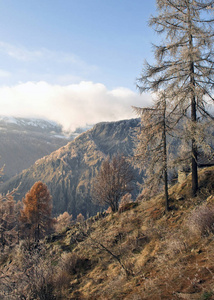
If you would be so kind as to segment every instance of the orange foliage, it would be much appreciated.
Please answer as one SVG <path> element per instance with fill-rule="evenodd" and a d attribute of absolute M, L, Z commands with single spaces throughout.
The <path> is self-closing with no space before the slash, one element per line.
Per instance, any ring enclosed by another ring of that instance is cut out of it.
<path fill-rule="evenodd" d="M 26 226 L 24 227 L 30 228 L 30 232 L 35 236 L 35 240 L 39 240 L 41 236 L 42 236 L 50 230 L 52 226 L 52 221 L 51 214 L 52 208 L 51 197 L 46 185 L 40 181 L 35 183 L 29 192 L 28 192 L 23 200 L 24 207 L 21 213 L 21 222 Z"/>

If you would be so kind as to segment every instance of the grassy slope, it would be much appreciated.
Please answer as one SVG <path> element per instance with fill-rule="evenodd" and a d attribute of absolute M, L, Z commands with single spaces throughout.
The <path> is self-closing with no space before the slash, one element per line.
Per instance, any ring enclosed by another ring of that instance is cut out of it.
<path fill-rule="evenodd" d="M 210 206 L 214 205 L 214 167 L 207 169 L 201 170 L 199 175 L 200 181 L 200 195 L 192 200 L 190 196 L 190 177 L 184 183 L 174 185 L 170 190 L 171 205 L 174 209 L 167 214 L 164 213 L 164 199 L 162 195 L 142 203 L 128 211 L 107 216 L 98 220 L 90 219 L 84 223 L 72 226 L 60 234 L 55 234 L 46 240 L 45 261 L 41 262 L 43 266 L 50 265 L 44 268 L 46 273 L 50 270 L 49 281 L 54 282 L 56 298 L 26 298 L 31 299 L 122 299 L 128 300 L 153 299 L 214 299 L 214 249 L 214 239 L 212 233 L 202 236 L 195 230 L 190 230 L 190 217 L 195 208 L 205 203 Z M 6 264 L 2 261 L 6 271 L 12 265 L 22 264 L 20 260 L 26 261 L 25 256 L 10 256 Z M 115 256 L 122 262 L 122 268 Z M 20 283 L 24 280 L 22 274 Z M 17 249 L 15 253 L 21 253 Z M 38 281 L 37 278 L 30 281 Z M 128 275 L 124 270 L 128 270 Z M 111 255 L 107 250 L 111 251 Z"/>
<path fill-rule="evenodd" d="M 50 249 L 55 249 L 57 255 L 64 250 L 73 252 L 80 259 L 81 263 L 77 264 L 75 274 L 71 275 L 69 286 L 66 293 L 68 299 L 200 299 L 213 299 L 212 292 L 214 288 L 214 244 L 213 233 L 203 237 L 195 231 L 189 231 L 189 217 L 195 207 L 205 201 L 214 204 L 214 197 L 207 197 L 214 192 L 214 167 L 200 171 L 200 195 L 195 199 L 190 198 L 190 177 L 182 184 L 177 184 L 170 189 L 171 204 L 175 209 L 166 215 L 164 211 L 163 195 L 142 203 L 137 207 L 129 211 L 118 214 L 110 215 L 91 224 L 87 223 L 70 229 L 66 233 L 59 241 L 48 244 Z M 103 248 L 100 243 L 121 259 L 122 264 L 133 274 L 128 276 L 116 259 Z"/>

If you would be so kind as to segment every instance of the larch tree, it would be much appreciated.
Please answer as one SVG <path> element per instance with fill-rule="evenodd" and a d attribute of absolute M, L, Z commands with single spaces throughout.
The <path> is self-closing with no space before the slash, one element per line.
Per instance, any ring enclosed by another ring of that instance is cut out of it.
<path fill-rule="evenodd" d="M 214 61 L 213 44 L 214 32 L 213 27 L 214 18 L 212 9 L 214 1 L 206 0 L 157 0 L 158 17 L 152 16 L 150 20 L 150 26 L 154 27 L 155 31 L 163 36 L 163 40 L 162 44 L 154 47 L 154 51 L 156 62 L 152 65 L 146 62 L 141 76 L 138 80 L 138 87 L 141 92 L 148 91 L 155 93 L 165 90 L 164 91 L 168 99 L 171 99 L 171 109 L 173 110 L 178 108 L 184 117 L 189 120 L 188 135 L 191 152 L 192 182 L 192 193 L 194 197 L 198 189 L 198 176 L 197 165 L 198 153 L 200 146 L 198 143 L 197 133 L 202 134 L 198 129 L 200 120 L 203 117 L 212 118 L 211 114 L 207 109 L 207 103 L 213 103 L 214 99 L 212 95 L 214 84 Z"/>
<path fill-rule="evenodd" d="M 132 191 L 134 187 L 133 182 L 134 178 L 134 174 L 132 168 L 130 164 L 124 156 L 119 154 L 112 157 L 112 161 L 109 156 L 103 162 L 101 166 L 98 174 L 95 178 L 93 184 L 92 193 L 92 197 L 96 203 L 103 205 L 109 205 L 114 213 L 115 212 L 118 211 L 119 202 L 122 196 Z"/>
<path fill-rule="evenodd" d="M 7 192 L 6 195 L 0 195 L 0 248 L 4 249 L 5 245 L 10 247 L 18 242 L 19 242 L 19 217 L 20 205 L 20 201 L 16 202 L 15 202 L 14 198 L 14 194 L 17 192 L 18 188 L 14 188 L 11 192 Z M 0 178 L 3 174 L 4 167 L 0 167 Z"/>
<path fill-rule="evenodd" d="M 150 195 L 156 192 L 164 185 L 165 199 L 165 210 L 169 211 L 168 179 L 169 163 L 169 140 L 172 136 L 172 132 L 175 128 L 179 120 L 179 113 L 177 116 L 176 111 L 171 111 L 167 110 L 168 105 L 166 96 L 164 92 L 158 94 L 158 97 L 152 106 L 143 108 L 134 107 L 134 109 L 141 118 L 141 126 L 137 135 L 136 146 L 134 158 L 135 162 L 141 165 L 144 171 L 145 178 L 144 179 L 144 187 L 150 191 Z"/>
<path fill-rule="evenodd" d="M 13 197 L 14 193 L 18 190 L 14 189 L 12 192 L 8 192 L 5 196 L 0 195 L 0 248 L 1 246 L 4 251 L 4 246 L 7 246 L 6 245 L 10 247 L 13 245 L 12 244 L 17 242 L 18 232 L 18 219 L 17 215 L 18 213 L 17 208 L 19 204 L 19 201 L 17 205 Z"/>
<path fill-rule="evenodd" d="M 43 237 L 45 233 L 48 233 L 51 228 L 53 224 L 53 220 L 51 216 L 52 207 L 52 203 L 50 194 L 48 189 L 46 185 L 40 181 L 34 184 L 31 189 L 26 195 L 23 201 L 24 208 L 21 212 L 21 216 L 20 218 L 22 223 L 26 228 L 30 228 L 30 232 L 34 237 L 35 241 L 37 241 L 42 237 Z"/>

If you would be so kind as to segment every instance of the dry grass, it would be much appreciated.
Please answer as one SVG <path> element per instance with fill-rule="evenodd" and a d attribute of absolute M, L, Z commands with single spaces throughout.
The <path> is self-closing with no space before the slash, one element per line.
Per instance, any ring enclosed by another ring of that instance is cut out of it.
<path fill-rule="evenodd" d="M 213 200 L 213 184 L 209 180 L 214 178 L 214 167 L 200 171 L 200 195 L 195 199 L 190 198 L 189 185 L 189 177 L 182 185 L 178 184 L 170 188 L 171 205 L 175 208 L 167 214 L 164 213 L 164 200 L 162 195 L 141 203 L 132 209 L 124 212 L 111 214 L 90 224 L 84 223 L 72 227 L 57 240 L 46 243 L 45 262 L 51 261 L 54 275 L 51 279 L 54 285 L 53 295 L 58 299 L 101 299 L 106 300 L 114 299 L 135 300 L 146 299 L 150 300 L 161 299 L 214 299 L 212 292 L 214 291 L 214 240 L 212 226 L 213 210 L 212 206 Z M 2 262 L 2 266 L 6 266 L 12 256 L 6 256 Z M 12 260 L 19 258 L 17 253 Z M 131 272 L 125 272 L 124 268 Z M 118 258 L 124 267 L 119 263 Z M 23 255 L 22 251 L 18 255 Z"/>

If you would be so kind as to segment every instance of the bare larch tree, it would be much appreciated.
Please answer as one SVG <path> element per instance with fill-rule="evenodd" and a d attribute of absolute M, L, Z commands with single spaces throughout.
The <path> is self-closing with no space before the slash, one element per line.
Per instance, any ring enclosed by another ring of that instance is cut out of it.
<path fill-rule="evenodd" d="M 163 40 L 162 44 L 154 47 L 154 51 L 156 62 L 152 65 L 146 62 L 141 76 L 138 81 L 138 87 L 141 92 L 148 91 L 155 93 L 164 89 L 168 99 L 171 99 L 171 110 L 179 108 L 184 117 L 189 119 L 190 127 L 188 131 L 191 150 L 192 184 L 192 192 L 194 197 L 198 189 L 198 177 L 197 164 L 198 150 L 200 146 L 197 142 L 198 124 L 202 116 L 213 118 L 207 109 L 207 103 L 213 103 L 214 99 L 212 95 L 214 84 L 214 63 L 213 42 L 214 32 L 213 27 L 214 18 L 212 9 L 214 1 L 206 0 L 157 0 L 158 17 L 152 16 L 149 24 L 154 28 L 156 32 L 163 35 Z"/>
<path fill-rule="evenodd" d="M 179 114 L 177 115 L 176 111 L 167 111 L 167 99 L 164 92 L 158 94 L 158 97 L 152 107 L 139 108 L 135 107 L 133 108 L 141 118 L 141 126 L 137 135 L 134 159 L 136 163 L 141 165 L 144 171 L 144 187 L 149 190 L 150 196 L 159 190 L 164 184 L 165 200 L 165 210 L 169 211 L 168 179 L 169 163 L 169 149 L 170 144 L 169 139 L 171 139 L 174 130 L 179 120 Z"/>

